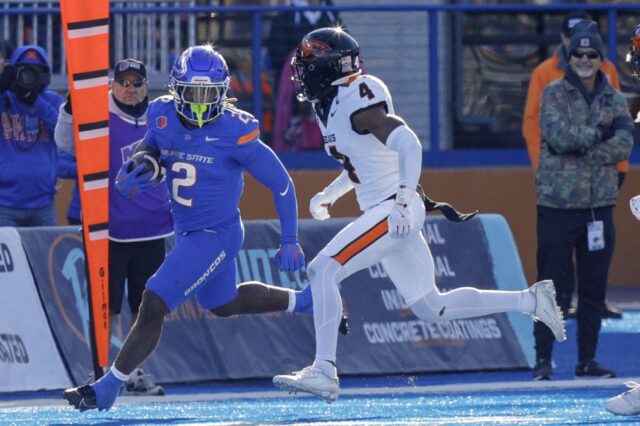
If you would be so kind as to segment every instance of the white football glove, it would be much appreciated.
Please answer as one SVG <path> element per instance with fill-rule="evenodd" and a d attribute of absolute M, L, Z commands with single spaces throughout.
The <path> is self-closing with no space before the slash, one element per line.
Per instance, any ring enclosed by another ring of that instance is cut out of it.
<path fill-rule="evenodd" d="M 388 222 L 389 233 L 392 239 L 401 239 L 406 237 L 409 235 L 411 228 L 411 212 L 408 208 L 401 204 L 395 203 L 387 220 Z"/>
<path fill-rule="evenodd" d="M 401 239 L 407 237 L 411 230 L 411 211 L 408 206 L 410 205 L 416 189 L 410 189 L 403 185 L 401 185 L 396 195 L 394 205 L 387 220 L 390 236 L 395 239 Z"/>
<path fill-rule="evenodd" d="M 638 195 L 630 199 L 630 207 L 631 211 L 635 217 L 639 220 L 640 220 L 640 195 Z"/>
<path fill-rule="evenodd" d="M 311 214 L 314 219 L 321 221 L 331 218 L 328 210 L 332 203 L 331 199 L 328 195 L 323 192 L 318 192 L 315 196 L 311 198 L 309 208 Z"/>

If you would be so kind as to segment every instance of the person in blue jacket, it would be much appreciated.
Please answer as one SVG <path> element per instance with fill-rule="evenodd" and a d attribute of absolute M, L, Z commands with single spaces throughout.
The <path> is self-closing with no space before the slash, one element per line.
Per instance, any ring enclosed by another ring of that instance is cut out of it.
<path fill-rule="evenodd" d="M 0 135 L 0 226 L 52 226 L 56 224 L 54 197 L 56 192 L 57 166 L 57 147 L 54 140 L 54 131 L 58 115 L 58 110 L 63 101 L 62 97 L 55 92 L 47 89 L 52 74 L 48 55 L 41 47 L 34 45 L 26 45 L 16 49 L 0 75 L 0 124 L 2 128 Z"/>
<path fill-rule="evenodd" d="M 77 180 L 77 162 L 75 156 L 74 156 L 63 150 L 59 150 L 57 160 L 57 176 L 61 179 L 70 179 L 75 180 L 73 189 L 71 195 L 71 199 L 67 208 L 66 217 L 69 225 L 81 225 L 81 212 L 79 190 Z"/>

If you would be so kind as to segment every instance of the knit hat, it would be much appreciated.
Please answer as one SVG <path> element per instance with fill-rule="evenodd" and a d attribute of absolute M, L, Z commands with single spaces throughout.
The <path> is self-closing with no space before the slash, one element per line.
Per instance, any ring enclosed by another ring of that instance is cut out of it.
<path fill-rule="evenodd" d="M 588 21 L 579 25 L 572 34 L 568 51 L 570 55 L 575 50 L 579 48 L 591 48 L 597 51 L 602 59 L 604 50 L 603 42 L 598 31 L 597 23 L 593 21 Z"/>
<path fill-rule="evenodd" d="M 588 15 L 583 11 L 575 11 L 566 15 L 562 22 L 562 32 L 566 37 L 570 37 L 571 31 L 578 22 L 589 19 Z"/>

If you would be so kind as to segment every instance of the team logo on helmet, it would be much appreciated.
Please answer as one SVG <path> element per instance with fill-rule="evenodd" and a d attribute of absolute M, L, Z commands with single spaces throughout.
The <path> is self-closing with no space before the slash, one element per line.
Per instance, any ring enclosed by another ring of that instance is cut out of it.
<path fill-rule="evenodd" d="M 321 41 L 307 39 L 302 42 L 300 47 L 301 51 L 301 60 L 312 60 L 317 58 L 322 57 L 331 52 L 331 47 L 327 44 Z"/>

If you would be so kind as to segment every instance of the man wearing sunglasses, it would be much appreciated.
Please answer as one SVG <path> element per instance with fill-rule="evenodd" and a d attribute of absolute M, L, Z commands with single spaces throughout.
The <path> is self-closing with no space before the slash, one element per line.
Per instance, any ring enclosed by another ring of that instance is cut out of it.
<path fill-rule="evenodd" d="M 136 145 L 144 136 L 147 130 L 148 84 L 145 64 L 134 59 L 123 59 L 116 64 L 109 99 L 110 162 L 109 209 L 109 295 L 112 330 L 116 329 L 116 317 L 120 314 L 126 282 L 128 287 L 128 302 L 132 314 L 131 323 L 136 321 L 146 282 L 161 264 L 165 256 L 165 238 L 173 233 L 173 222 L 170 211 L 168 191 L 166 185 L 160 185 L 134 198 L 124 198 L 115 191 L 115 177 L 122 164 L 129 161 Z M 55 133 L 56 142 L 61 149 L 74 153 L 74 145 L 71 102 L 68 96 L 66 103 L 62 105 Z M 164 395 L 162 387 L 156 384 L 138 367 L 132 374 L 125 387 L 125 393 L 131 395 Z"/>
<path fill-rule="evenodd" d="M 576 28 L 580 28 L 581 22 L 590 21 L 585 11 L 575 11 L 566 15 L 562 21 L 560 36 L 561 42 L 551 57 L 540 63 L 532 72 L 528 89 L 522 125 L 522 134 L 525 140 L 533 172 L 537 170 L 540 151 L 540 103 L 543 89 L 551 82 L 564 77 L 569 61 L 568 50 L 572 32 Z M 605 58 L 602 63 L 601 70 L 615 89 L 620 90 L 620 85 L 618 73 L 614 64 Z M 568 293 L 566 297 L 568 302 L 567 306 L 562 306 L 566 318 L 575 318 L 575 309 L 570 307 L 574 289 L 567 289 Z M 605 302 L 605 310 L 602 318 L 621 318 L 622 314 L 619 309 Z M 623 161 L 617 164 L 619 186 L 621 186 L 629 168 L 629 161 Z"/>
<path fill-rule="evenodd" d="M 575 286 L 575 275 L 578 280 L 578 304 L 576 317 L 578 328 L 578 362 L 575 369 L 576 377 L 614 377 L 614 372 L 600 366 L 595 360 L 596 351 L 604 305 L 608 274 L 615 242 L 613 211 L 618 195 L 618 174 L 615 164 L 629 158 L 633 142 L 632 134 L 633 124 L 624 96 L 611 85 L 601 69 L 603 61 L 603 44 L 594 21 L 583 21 L 573 34 L 568 47 L 569 59 L 565 77 L 548 84 L 542 94 L 540 125 L 542 142 L 536 177 L 537 207 L 537 255 L 538 279 L 552 279 L 556 285 L 558 305 L 568 306 L 567 296 Z M 542 324 L 534 324 L 537 362 L 534 371 L 534 380 L 550 380 L 552 374 L 551 361 L 553 338 L 551 331 Z"/>

